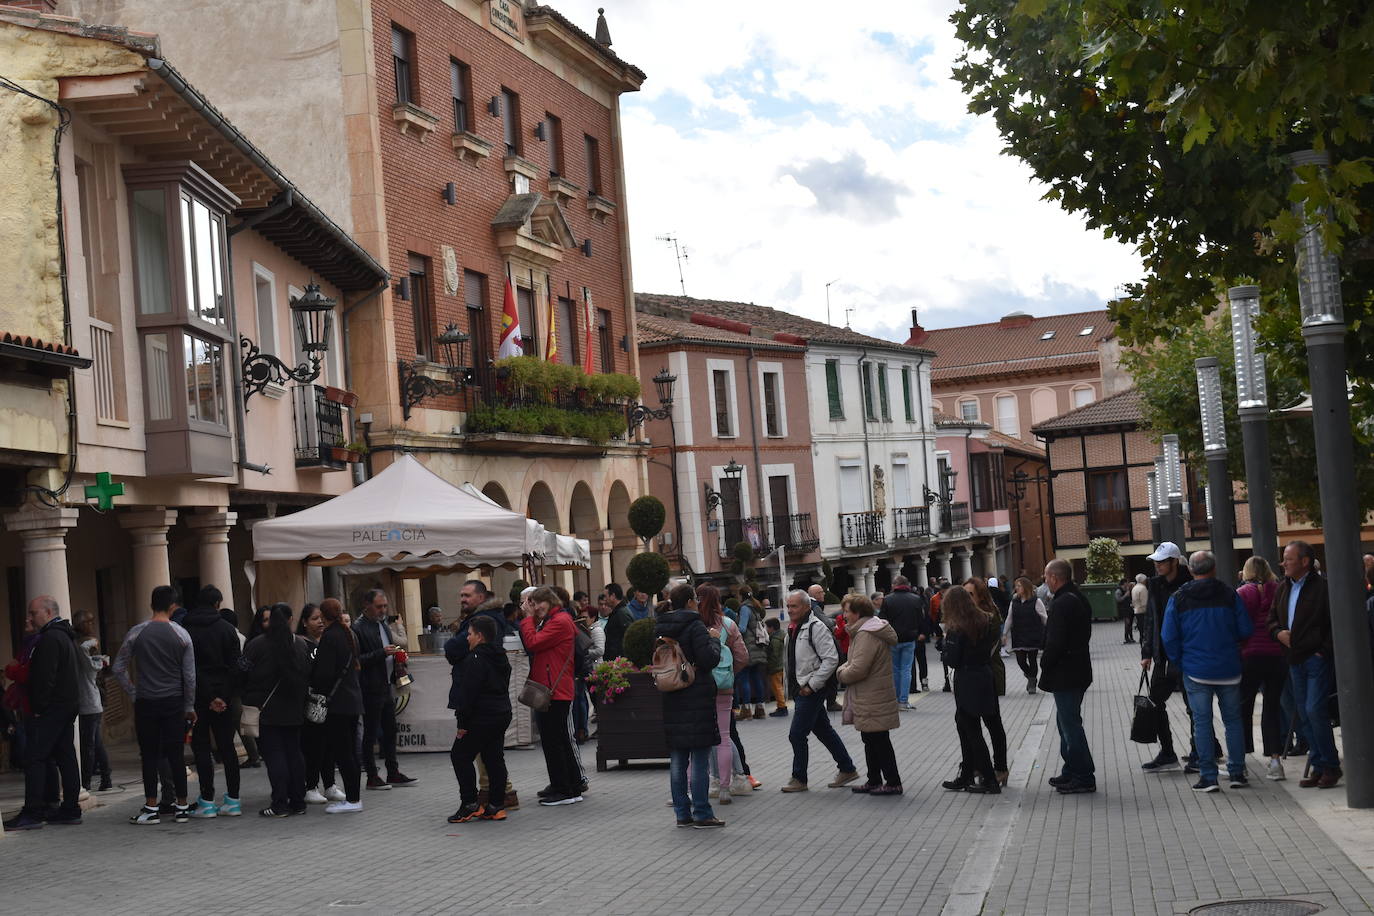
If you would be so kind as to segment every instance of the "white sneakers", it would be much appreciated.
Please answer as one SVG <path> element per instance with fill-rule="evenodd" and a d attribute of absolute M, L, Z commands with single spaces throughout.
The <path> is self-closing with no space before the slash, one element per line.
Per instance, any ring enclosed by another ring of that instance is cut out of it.
<path fill-rule="evenodd" d="M 350 802 L 346 800 L 330 802 L 324 809 L 325 813 L 333 814 L 336 813 L 351 813 L 363 811 L 363 806 L 361 802 Z"/>
<path fill-rule="evenodd" d="M 720 783 L 718 778 L 710 778 L 708 796 L 710 798 L 718 798 L 720 793 Z"/>
<path fill-rule="evenodd" d="M 1286 774 L 1281 760 L 1277 758 L 1272 758 L 1269 763 L 1266 772 L 1266 778 L 1273 781 L 1282 781 L 1286 779 Z"/>
<path fill-rule="evenodd" d="M 346 795 L 342 789 L 337 784 L 327 788 L 323 795 L 330 801 L 341 802 L 346 801 Z"/>
<path fill-rule="evenodd" d="M 733 777 L 730 786 L 730 792 L 735 795 L 742 795 L 751 793 L 754 790 L 747 777 L 742 774 L 738 774 Z"/>
<path fill-rule="evenodd" d="M 306 791 L 304 799 L 307 804 L 326 804 L 329 800 L 316 789 L 313 788 Z"/>

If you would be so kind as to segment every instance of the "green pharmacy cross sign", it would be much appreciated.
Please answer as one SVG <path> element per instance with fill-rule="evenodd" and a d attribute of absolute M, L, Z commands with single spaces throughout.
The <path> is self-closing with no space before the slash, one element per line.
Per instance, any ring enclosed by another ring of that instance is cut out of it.
<path fill-rule="evenodd" d="M 99 472 L 96 476 L 96 484 L 83 487 L 86 500 L 96 499 L 98 508 L 102 511 L 112 509 L 114 504 L 114 496 L 124 495 L 124 484 L 113 482 L 109 472 Z"/>

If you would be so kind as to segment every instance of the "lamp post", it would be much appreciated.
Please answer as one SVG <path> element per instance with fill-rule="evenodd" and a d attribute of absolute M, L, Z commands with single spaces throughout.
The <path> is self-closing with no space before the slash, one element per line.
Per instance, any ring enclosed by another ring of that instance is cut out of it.
<path fill-rule="evenodd" d="M 435 339 L 443 360 L 443 368 L 453 378 L 449 381 L 433 378 L 420 372 L 418 366 L 404 360 L 398 360 L 399 386 L 404 419 L 409 420 L 412 408 L 423 400 L 439 396 L 454 396 L 475 381 L 475 369 L 463 367 L 465 350 L 471 338 L 455 324 L 450 323 Z"/>
<path fill-rule="evenodd" d="M 1186 554 L 1186 533 L 1183 503 L 1184 499 L 1179 439 L 1176 434 L 1168 434 L 1162 437 L 1163 453 L 1163 485 L 1161 494 L 1167 502 L 1169 525 L 1174 543 Z"/>
<path fill-rule="evenodd" d="M 313 282 L 308 283 L 304 295 L 290 299 L 290 307 L 297 338 L 307 359 L 295 367 L 288 366 L 274 354 L 261 353 L 257 344 L 245 336 L 240 336 L 239 342 L 242 352 L 242 373 L 245 409 L 247 400 L 254 394 L 262 392 L 269 384 L 283 385 L 288 380 L 304 384 L 312 382 L 320 375 L 323 356 L 328 350 L 332 334 L 333 311 L 337 301 L 322 294 L 319 285 Z"/>
<path fill-rule="evenodd" d="M 1267 386 L 1264 355 L 1257 352 L 1254 321 L 1259 312 L 1260 290 L 1258 286 L 1240 286 L 1229 289 L 1238 404 L 1242 435 L 1253 554 L 1267 560 L 1274 569 L 1278 569 L 1277 526 L 1270 465 Z"/>
<path fill-rule="evenodd" d="M 1364 611 L 1359 501 L 1355 496 L 1354 454 L 1345 370 L 1345 333 L 1339 263 L 1322 238 L 1324 215 L 1308 216 L 1300 203 L 1294 206 L 1305 227 L 1296 249 L 1303 337 L 1306 343 L 1324 537 L 1330 614 L 1342 723 L 1348 803 L 1351 808 L 1374 808 L 1374 675 Z M 1329 153 L 1308 150 L 1289 156 L 1294 169 L 1312 166 L 1323 172 L 1330 164 Z"/>
<path fill-rule="evenodd" d="M 1208 480 L 1206 495 L 1206 505 L 1213 554 L 1216 560 L 1218 577 L 1233 586 L 1237 583 L 1236 556 L 1234 546 L 1234 517 L 1233 490 L 1227 466 L 1228 459 L 1219 360 L 1213 356 L 1195 360 L 1195 364 Z"/>
<path fill-rule="evenodd" d="M 729 510 L 728 495 L 714 489 L 709 482 L 705 482 L 705 507 L 708 514 L 718 507 L 722 508 L 722 513 L 726 514 Z M 738 484 L 744 468 L 732 458 L 723 470 L 724 479 L 735 484 L 732 488 L 735 492 L 736 511 L 739 512 Z M 722 518 L 722 535 L 728 543 L 728 548 L 731 552 L 742 536 L 742 531 L 736 532 L 733 538 L 728 528 L 730 518 Z"/>
<path fill-rule="evenodd" d="M 1151 529 L 1152 542 L 1157 545 L 1163 541 L 1158 495 L 1157 472 L 1152 470 L 1146 473 L 1147 491 Z"/>

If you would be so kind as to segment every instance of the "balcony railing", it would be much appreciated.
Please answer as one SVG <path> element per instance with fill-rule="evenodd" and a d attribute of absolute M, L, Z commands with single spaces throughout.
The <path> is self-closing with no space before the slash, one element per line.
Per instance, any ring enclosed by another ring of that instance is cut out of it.
<path fill-rule="evenodd" d="M 928 540 L 932 537 L 930 512 L 929 507 L 921 506 L 919 507 L 900 507 L 894 509 L 895 528 L 894 533 L 896 539 L 903 540 Z"/>
<path fill-rule="evenodd" d="M 943 504 L 941 508 L 941 524 L 942 534 L 948 537 L 963 537 L 969 533 L 970 525 L 969 506 L 967 502 Z"/>
<path fill-rule="evenodd" d="M 783 545 L 787 551 L 803 553 L 818 547 L 819 541 L 814 529 L 811 513 L 771 516 L 772 543 L 776 546 Z"/>
<path fill-rule="evenodd" d="M 720 525 L 720 554 L 722 558 L 733 558 L 735 546 L 743 541 L 750 544 L 756 555 L 766 554 L 771 550 L 764 516 L 753 516 L 748 518 L 726 519 Z"/>
<path fill-rule="evenodd" d="M 851 549 L 879 546 L 886 544 L 885 529 L 885 513 L 872 512 L 839 513 L 842 548 Z"/>
<path fill-rule="evenodd" d="M 319 468 L 337 470 L 345 468 L 347 461 L 342 404 L 330 398 L 328 388 L 317 385 L 297 385 L 293 389 L 295 424 L 295 462 L 297 468 Z"/>

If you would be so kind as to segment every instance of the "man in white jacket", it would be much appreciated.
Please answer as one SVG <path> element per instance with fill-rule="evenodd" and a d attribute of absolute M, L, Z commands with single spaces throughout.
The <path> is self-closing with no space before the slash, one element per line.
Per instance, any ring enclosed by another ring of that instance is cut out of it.
<path fill-rule="evenodd" d="M 810 735 L 814 735 L 832 755 L 838 767 L 838 774 L 828 785 L 832 788 L 841 787 L 860 778 L 856 768 L 843 742 L 828 719 L 826 701 L 830 692 L 828 685 L 839 663 L 839 653 L 832 632 L 814 615 L 808 594 L 799 590 L 787 594 L 786 605 L 789 620 L 785 659 L 785 669 L 788 694 L 796 703 L 789 736 L 793 749 L 792 779 L 780 790 L 789 794 L 808 790 L 807 773 Z"/>

